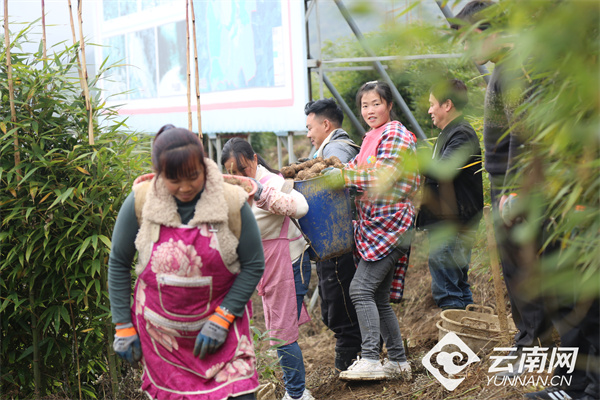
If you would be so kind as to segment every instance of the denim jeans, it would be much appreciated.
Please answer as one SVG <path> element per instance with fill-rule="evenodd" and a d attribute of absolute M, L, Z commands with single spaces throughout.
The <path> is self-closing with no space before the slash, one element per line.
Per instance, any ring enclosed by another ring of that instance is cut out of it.
<path fill-rule="evenodd" d="M 279 347 L 277 351 L 280 366 L 282 367 L 283 373 L 284 385 L 287 392 L 292 398 L 297 398 L 301 397 L 305 389 L 305 367 L 301 350 L 297 342 L 295 342 Z M 293 265 L 295 283 L 295 287 L 298 305 L 297 309 L 298 311 L 297 317 L 299 318 L 304 297 L 307 293 L 311 275 L 311 264 L 307 251 Z"/>
<path fill-rule="evenodd" d="M 472 293 L 468 281 L 468 275 L 469 265 L 471 258 L 471 252 L 476 232 L 460 232 L 443 239 L 441 243 L 432 243 L 432 239 L 433 235 L 430 230 L 429 268 L 432 279 L 431 285 L 433 298 L 439 308 L 459 308 L 463 309 L 469 304 L 473 303 Z"/>
<path fill-rule="evenodd" d="M 311 277 L 311 265 L 309 257 L 307 250 L 293 265 L 294 276 L 295 284 L 295 288 L 297 299 L 298 319 L 300 316 L 301 307 L 304 299 L 308 291 L 308 288 Z"/>
<path fill-rule="evenodd" d="M 362 338 L 362 357 L 371 360 L 379 360 L 380 335 L 386 344 L 389 359 L 398 362 L 407 361 L 402 341 L 398 320 L 390 304 L 390 289 L 396 265 L 403 253 L 400 249 L 395 249 L 385 257 L 377 261 L 366 261 L 360 258 L 354 278 L 350 286 L 350 296 L 356 309 Z"/>

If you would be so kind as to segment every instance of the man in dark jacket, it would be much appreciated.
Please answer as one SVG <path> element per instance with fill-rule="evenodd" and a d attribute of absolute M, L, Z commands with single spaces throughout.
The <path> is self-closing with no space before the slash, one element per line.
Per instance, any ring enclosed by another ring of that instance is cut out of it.
<path fill-rule="evenodd" d="M 354 306 L 349 296 L 349 287 L 356 270 L 352 251 L 337 257 L 315 263 L 319 280 L 319 293 L 321 300 L 322 319 L 326 326 L 334 332 L 336 340 L 335 355 L 335 368 L 341 372 L 347 369 L 360 351 L 362 339 Z M 332 156 L 338 157 L 342 163 L 347 163 L 358 154 L 359 146 L 355 144 L 341 127 L 343 120 L 343 114 L 340 108 L 333 99 L 322 99 L 307 103 L 305 110 L 308 132 L 307 136 L 317 150 L 314 157 L 328 158 Z"/>
<path fill-rule="evenodd" d="M 468 281 L 468 272 L 472 249 L 483 206 L 483 191 L 481 169 L 481 152 L 478 138 L 473 128 L 463 117 L 461 111 L 468 101 L 466 85 L 460 80 L 452 79 L 436 85 L 432 88 L 429 98 L 429 113 L 435 126 L 442 130 L 437 139 L 433 152 L 433 160 L 430 166 L 424 169 L 423 201 L 417 225 L 429 231 L 430 246 L 429 265 L 432 281 L 432 294 L 437 305 L 443 309 L 462 309 L 474 302 Z M 448 234 L 448 229 L 452 229 L 456 233 Z"/>

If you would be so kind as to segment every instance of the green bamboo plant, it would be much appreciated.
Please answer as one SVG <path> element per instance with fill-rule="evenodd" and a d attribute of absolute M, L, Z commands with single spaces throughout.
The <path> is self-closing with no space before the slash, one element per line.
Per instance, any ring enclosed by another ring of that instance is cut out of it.
<path fill-rule="evenodd" d="M 111 66 L 102 64 L 96 77 L 90 78 L 89 83 L 93 113 L 91 122 L 78 77 L 77 44 L 70 46 L 61 44 L 49 49 L 47 59 L 42 56 L 42 44 L 34 54 L 22 52 L 31 25 L 4 42 L 0 55 L 0 86 L 2 106 L 0 110 L 0 264 L 1 361 L 0 392 L 14 398 L 39 398 L 52 394 L 70 398 L 99 398 L 98 388 L 95 383 L 101 375 L 110 375 L 112 381 L 110 398 L 117 398 L 116 369 L 121 367 L 112 353 L 112 331 L 106 285 L 107 261 L 111 246 L 110 238 L 117 212 L 135 177 L 148 169 L 149 147 L 145 136 L 131 133 L 125 124 L 116 120 L 116 111 L 104 105 L 96 88 L 101 75 Z M 89 124 L 93 124 L 94 144 L 90 145 L 88 140 Z M 14 96 L 14 115 L 11 119 L 9 102 Z M 7 61 L 6 43 L 10 43 L 10 57 Z M 8 64 L 13 75 L 8 80 Z M 15 154 L 21 158 L 17 166 Z M 9 94 L 9 84 L 15 88 Z"/>

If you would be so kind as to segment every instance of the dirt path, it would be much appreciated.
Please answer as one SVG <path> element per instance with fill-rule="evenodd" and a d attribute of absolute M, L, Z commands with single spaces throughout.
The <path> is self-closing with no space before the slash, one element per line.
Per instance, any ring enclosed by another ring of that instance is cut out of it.
<path fill-rule="evenodd" d="M 431 280 L 426 262 L 427 242 L 423 234 L 418 234 L 413 245 L 410 263 L 406 278 L 404 298 L 402 302 L 393 306 L 400 323 L 402 335 L 408 345 L 407 352 L 413 375 L 410 381 L 405 382 L 389 380 L 370 383 L 351 383 L 340 381 L 334 373 L 334 350 L 335 340 L 332 334 L 320 320 L 320 312 L 318 304 L 311 312 L 312 322 L 302 326 L 299 343 L 304 355 L 307 374 L 307 386 L 317 400 L 358 400 L 375 399 L 380 400 L 413 399 L 521 399 L 523 392 L 522 388 L 488 385 L 487 357 L 481 353 L 482 362 L 467 367 L 461 375 L 466 378 L 453 392 L 448 391 L 429 373 L 421 363 L 421 359 L 438 342 L 438 330 L 435 325 L 440 313 L 432 298 L 430 288 Z M 484 251 L 479 250 L 474 252 L 472 270 L 470 276 L 475 303 L 495 307 L 493 287 L 487 267 L 489 263 Z M 284 395 L 280 372 L 275 368 L 274 373 L 267 373 L 260 382 L 270 381 L 276 385 L 277 400 Z M 254 296 L 255 324 L 259 329 L 264 330 L 260 298 Z M 309 296 L 316 286 L 315 273 L 313 275 Z M 266 357 L 264 348 L 258 350 L 263 358 Z M 483 249 L 483 241 L 478 248 Z"/>

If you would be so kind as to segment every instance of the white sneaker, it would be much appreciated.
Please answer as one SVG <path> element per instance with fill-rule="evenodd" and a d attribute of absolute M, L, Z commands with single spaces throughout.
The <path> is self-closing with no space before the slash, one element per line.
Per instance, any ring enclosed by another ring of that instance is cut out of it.
<path fill-rule="evenodd" d="M 295 399 L 298 400 L 315 400 L 311 393 L 308 389 L 305 389 L 302 395 L 299 399 Z M 286 392 L 285 396 L 281 399 L 284 400 L 295 400 Z"/>
<path fill-rule="evenodd" d="M 383 369 L 387 378 L 392 379 L 400 378 L 408 380 L 411 378 L 411 368 L 409 362 L 397 362 L 389 360 L 385 357 L 383 364 Z"/>
<path fill-rule="evenodd" d="M 346 371 L 342 371 L 339 376 L 341 380 L 381 380 L 386 378 L 386 374 L 384 371 L 383 367 L 379 361 L 373 362 L 359 357 Z"/>

